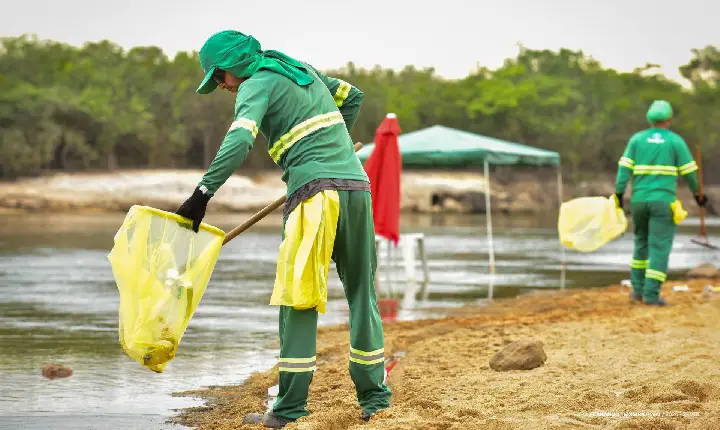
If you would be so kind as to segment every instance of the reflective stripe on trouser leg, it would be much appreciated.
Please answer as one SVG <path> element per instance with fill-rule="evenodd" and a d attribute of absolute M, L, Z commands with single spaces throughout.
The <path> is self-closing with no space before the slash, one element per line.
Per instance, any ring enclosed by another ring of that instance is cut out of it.
<path fill-rule="evenodd" d="M 314 356 L 310 358 L 279 358 L 279 372 L 289 372 L 293 373 L 304 372 L 313 372 L 317 369 L 316 364 L 316 357 Z"/>
<path fill-rule="evenodd" d="M 645 280 L 645 276 L 646 269 L 648 265 L 648 260 L 633 260 L 631 264 L 631 269 L 630 271 L 632 288 L 634 293 L 642 298 L 644 286 Z M 647 248 L 645 248 L 645 252 L 647 253 Z M 637 254 L 637 248 L 636 251 Z"/>
<path fill-rule="evenodd" d="M 649 260 L 645 259 L 646 260 L 639 260 L 633 259 L 631 263 L 631 268 L 634 269 L 640 269 L 644 271 L 646 270 L 648 266 Z"/>
<path fill-rule="evenodd" d="M 350 311 L 350 343 L 349 364 L 350 374 L 356 388 L 357 399 L 362 410 L 370 414 L 388 407 L 391 390 L 384 383 L 384 336 L 382 322 L 377 304 L 374 283 L 374 276 L 377 263 L 371 197 L 368 191 L 338 191 L 340 199 L 340 211 L 333 255 L 339 277 L 343 284 Z"/>
<path fill-rule="evenodd" d="M 667 278 L 667 274 L 656 270 L 651 269 L 647 269 L 646 274 L 646 278 L 652 279 L 656 280 L 660 282 L 665 282 L 666 278 Z"/>
<path fill-rule="evenodd" d="M 368 352 L 356 349 L 351 347 L 350 352 L 349 360 L 352 362 L 365 365 L 371 365 L 379 363 L 384 362 L 384 348 L 373 351 Z"/>
<path fill-rule="evenodd" d="M 672 247 L 676 226 L 673 220 L 672 211 L 668 203 L 662 202 L 650 202 L 648 205 L 650 209 L 649 236 L 648 242 L 649 246 L 649 264 L 645 274 L 644 296 L 646 301 L 653 301 L 658 299 L 661 287 L 667 277 L 668 263 L 669 257 Z"/>
<path fill-rule="evenodd" d="M 654 270 L 648 269 L 646 273 L 645 279 L 644 296 L 647 301 L 653 301 L 658 299 L 662 285 L 665 281 L 667 276 L 665 273 Z"/>
<path fill-rule="evenodd" d="M 648 206 L 644 203 L 631 203 L 631 211 L 634 227 L 634 241 L 633 258 L 630 273 L 633 292 L 638 296 L 643 297 L 645 281 L 645 271 L 648 266 L 648 258 L 649 254 L 648 247 L 649 215 Z"/>
<path fill-rule="evenodd" d="M 304 310 L 297 310 L 287 306 L 280 306 L 280 348 L 279 371 L 279 392 L 272 411 L 279 417 L 289 420 L 295 420 L 308 414 L 307 407 L 307 400 L 310 386 L 316 366 L 316 338 L 318 313 L 314 309 Z"/>

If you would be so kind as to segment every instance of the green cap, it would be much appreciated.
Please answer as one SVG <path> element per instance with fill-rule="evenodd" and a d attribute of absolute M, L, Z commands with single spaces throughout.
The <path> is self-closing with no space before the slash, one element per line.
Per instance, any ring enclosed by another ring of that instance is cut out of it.
<path fill-rule="evenodd" d="M 213 35 L 205 42 L 199 53 L 200 62 L 205 74 L 204 79 L 196 91 L 201 94 L 211 93 L 219 85 L 211 78 L 217 68 L 231 73 L 239 78 L 248 78 L 261 69 L 269 70 L 286 76 L 301 86 L 309 85 L 314 81 L 304 65 L 298 61 L 280 52 L 272 50 L 263 51 L 258 41 L 253 37 L 234 30 L 224 30 Z"/>
<path fill-rule="evenodd" d="M 646 116 L 649 123 L 654 124 L 668 120 L 672 118 L 673 114 L 673 110 L 669 102 L 662 100 L 655 100 L 649 108 Z"/>
<path fill-rule="evenodd" d="M 212 78 L 212 75 L 219 66 L 218 65 L 228 53 L 228 51 L 236 47 L 243 51 L 245 55 L 249 54 L 248 37 L 237 31 L 226 30 L 214 34 L 206 40 L 199 53 L 201 67 L 203 68 L 205 75 L 203 80 L 196 91 L 201 94 L 206 94 L 210 93 L 216 89 L 218 85 Z M 256 48 L 259 50 L 259 43 Z"/>

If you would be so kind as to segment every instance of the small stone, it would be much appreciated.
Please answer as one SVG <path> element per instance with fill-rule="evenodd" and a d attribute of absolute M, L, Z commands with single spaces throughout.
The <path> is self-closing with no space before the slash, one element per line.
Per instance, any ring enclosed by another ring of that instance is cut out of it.
<path fill-rule="evenodd" d="M 71 368 L 51 363 L 42 368 L 42 375 L 47 378 L 52 380 L 52 379 L 69 377 L 73 374 L 73 370 Z"/>
<path fill-rule="evenodd" d="M 536 339 L 522 339 L 511 343 L 506 346 L 493 357 L 490 362 L 490 367 L 496 371 L 523 370 L 530 370 L 541 366 L 547 359 L 542 342 Z"/>
<path fill-rule="evenodd" d="M 720 270 L 710 263 L 706 263 L 698 266 L 692 269 L 687 272 L 686 276 L 690 278 L 713 278 L 720 277 Z"/>

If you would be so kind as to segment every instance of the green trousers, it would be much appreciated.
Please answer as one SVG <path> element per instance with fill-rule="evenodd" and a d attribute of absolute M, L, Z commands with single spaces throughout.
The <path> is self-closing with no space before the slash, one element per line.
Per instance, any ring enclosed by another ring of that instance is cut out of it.
<path fill-rule="evenodd" d="M 670 204 L 665 202 L 636 202 L 631 204 L 631 211 L 634 227 L 634 251 L 631 266 L 631 280 L 633 291 L 636 295 L 643 296 L 646 301 L 654 301 L 658 299 L 661 287 L 667 276 L 668 262 L 676 229 Z"/>
<path fill-rule="evenodd" d="M 362 410 L 370 414 L 388 407 L 391 390 L 384 383 L 384 337 L 382 323 L 376 300 L 374 281 L 377 262 L 371 199 L 370 193 L 366 191 L 339 191 L 340 209 L 332 259 L 336 264 L 339 277 L 343 285 L 350 312 L 350 332 L 349 371 L 356 388 L 357 399 Z M 318 313 L 315 309 L 305 310 L 296 310 L 288 306 L 281 306 L 279 326 L 280 342 L 279 393 L 272 412 L 283 419 L 292 420 L 308 415 L 307 400 L 310 386 L 316 366 L 316 338 Z"/>

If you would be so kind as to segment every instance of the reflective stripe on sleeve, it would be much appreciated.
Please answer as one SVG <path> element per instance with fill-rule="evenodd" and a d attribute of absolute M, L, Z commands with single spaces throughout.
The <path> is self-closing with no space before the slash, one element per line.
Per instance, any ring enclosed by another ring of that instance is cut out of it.
<path fill-rule="evenodd" d="M 631 159 L 627 157 L 623 156 L 619 161 L 619 165 L 630 169 L 633 170 L 634 166 L 634 161 Z"/>
<path fill-rule="evenodd" d="M 258 129 L 256 121 L 245 118 L 240 118 L 233 122 L 230 127 L 229 131 L 236 130 L 234 129 L 242 128 L 250 131 L 253 137 L 256 137 L 258 133 Z"/>
<path fill-rule="evenodd" d="M 695 161 L 686 164 L 677 168 L 680 175 L 686 175 L 690 173 L 694 172 L 698 170 L 698 167 Z"/>

